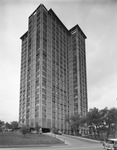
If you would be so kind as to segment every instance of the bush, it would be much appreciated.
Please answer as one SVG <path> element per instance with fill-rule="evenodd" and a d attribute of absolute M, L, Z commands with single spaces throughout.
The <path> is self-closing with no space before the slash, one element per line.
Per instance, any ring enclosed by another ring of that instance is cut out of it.
<path fill-rule="evenodd" d="M 58 134 L 58 129 L 54 127 L 53 129 L 52 127 L 52 133 L 57 134 Z"/>
<path fill-rule="evenodd" d="M 37 132 L 37 134 L 40 133 L 41 127 L 41 125 L 40 127 L 37 123 L 35 128 Z"/>

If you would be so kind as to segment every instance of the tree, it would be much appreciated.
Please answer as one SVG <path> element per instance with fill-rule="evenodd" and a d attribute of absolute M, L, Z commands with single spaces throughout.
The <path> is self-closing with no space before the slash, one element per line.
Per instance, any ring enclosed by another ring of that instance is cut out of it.
<path fill-rule="evenodd" d="M 84 122 L 82 117 L 78 114 L 73 116 L 67 117 L 66 117 L 65 121 L 68 122 L 70 129 L 71 127 L 71 132 L 77 134 L 75 135 L 79 135 L 80 128 Z"/>
<path fill-rule="evenodd" d="M 18 128 L 18 122 L 16 121 L 12 121 L 11 124 L 11 126 L 13 130 L 17 128 Z"/>
<path fill-rule="evenodd" d="M 21 128 L 21 131 L 24 136 L 25 139 L 25 135 L 29 132 L 29 127 L 25 125 Z"/>
<path fill-rule="evenodd" d="M 107 124 L 106 126 L 107 115 L 109 111 L 109 110 L 106 106 L 105 108 L 100 110 L 100 117 L 101 115 L 100 121 L 100 125 L 98 130 L 99 130 L 100 137 L 101 137 L 105 140 L 107 137 Z"/>
<path fill-rule="evenodd" d="M 94 137 L 99 139 L 103 137 L 105 139 L 109 137 L 109 136 L 113 134 L 113 137 L 115 133 L 117 128 L 117 108 L 113 108 L 109 109 L 106 107 L 103 109 L 99 110 L 99 109 L 94 107 L 93 109 L 90 109 L 86 116 L 87 117 L 83 117 L 79 115 L 77 115 L 69 117 L 67 116 L 65 120 L 65 122 L 67 122 L 68 123 L 72 133 L 79 134 L 80 128 L 81 130 L 84 125 L 86 128 L 86 124 L 89 128 L 89 132 L 91 136 L 94 135 Z"/>
<path fill-rule="evenodd" d="M 111 108 L 110 111 L 107 107 L 105 108 L 101 110 L 100 110 L 96 108 L 90 109 L 86 117 L 86 121 L 88 126 L 91 128 L 89 128 L 90 133 L 93 132 L 95 136 L 95 139 L 97 134 L 99 139 L 100 138 L 101 138 L 103 133 L 105 135 L 107 136 L 103 138 L 108 138 L 111 133 L 112 135 L 112 131 L 114 132 L 116 128 L 117 120 L 117 109 L 115 108 Z"/>
<path fill-rule="evenodd" d="M 57 134 L 58 133 L 58 129 L 55 127 L 54 127 L 51 129 L 52 133 Z"/>
<path fill-rule="evenodd" d="M 10 123 L 6 122 L 6 128 L 8 129 L 12 129 L 12 127 Z"/>
<path fill-rule="evenodd" d="M 108 111 L 105 121 L 107 129 L 107 139 L 108 137 L 112 132 L 112 129 L 116 130 L 117 120 L 117 109 L 116 108 L 112 108 Z"/>
<path fill-rule="evenodd" d="M 0 119 L 0 130 L 2 133 L 3 128 L 5 125 L 4 121 L 1 121 Z"/>
<path fill-rule="evenodd" d="M 100 109 L 94 108 L 92 110 L 91 108 L 87 114 L 86 119 L 87 124 L 90 128 L 89 127 L 90 131 L 89 131 L 92 136 L 92 131 L 93 133 L 96 139 L 96 137 L 97 133 L 99 138 L 99 129 L 98 131 L 101 121 L 101 116 L 99 110 Z"/>
<path fill-rule="evenodd" d="M 6 124 L 5 123 L 5 122 L 0 120 L 0 127 Z"/>
<path fill-rule="evenodd" d="M 38 124 L 37 123 L 35 128 L 37 132 L 37 134 L 38 134 L 41 128 L 42 127 Z"/>

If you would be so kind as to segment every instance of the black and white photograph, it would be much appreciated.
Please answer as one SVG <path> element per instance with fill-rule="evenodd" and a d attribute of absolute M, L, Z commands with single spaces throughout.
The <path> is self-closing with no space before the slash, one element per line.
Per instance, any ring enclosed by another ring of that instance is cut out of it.
<path fill-rule="evenodd" d="M 20 150 L 24 149 L 37 150 L 91 150 L 117 150 L 117 0 L 0 0 L 0 74 L 0 149 L 11 150 Z"/>

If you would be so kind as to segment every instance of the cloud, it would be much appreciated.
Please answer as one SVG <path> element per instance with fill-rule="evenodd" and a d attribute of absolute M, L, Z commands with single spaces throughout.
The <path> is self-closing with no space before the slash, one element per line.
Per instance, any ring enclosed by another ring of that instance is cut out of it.
<path fill-rule="evenodd" d="M 105 107 L 112 107 L 116 106 L 117 101 L 115 101 L 116 97 L 117 85 L 117 78 L 116 80 L 117 72 L 116 67 L 117 61 L 116 56 L 117 58 L 117 50 L 116 52 L 117 43 L 115 39 L 117 39 L 117 32 L 116 28 L 117 24 L 117 20 L 115 16 L 117 15 L 117 3 L 111 5 L 110 6 L 108 2 L 105 7 L 102 7 L 102 5 L 95 6 L 91 9 L 87 19 L 86 22 L 87 27 L 85 26 L 87 34 L 86 34 L 88 38 L 86 43 L 87 45 L 86 50 L 87 48 L 87 64 L 88 84 L 88 92 L 89 108 L 94 107 L 104 108 Z M 88 23 L 88 22 L 88 21 L 92 23 Z"/>
<path fill-rule="evenodd" d="M 1 72 L 0 79 L 1 83 L 0 90 L 0 119 L 5 121 L 9 121 L 13 120 L 10 118 L 14 118 L 12 119 L 17 120 L 18 118 L 17 119 L 18 113 L 18 107 L 19 107 L 18 103 L 19 87 L 19 83 L 18 81 L 19 77 L 19 73 L 16 69 L 20 67 L 15 64 L 14 62 L 14 64 L 10 61 L 8 60 L 1 63 L 0 61 L 0 67 L 2 71 Z"/>
<path fill-rule="evenodd" d="M 117 90 L 117 81 L 116 76 L 114 76 L 112 81 L 106 82 L 106 84 L 104 84 L 101 86 L 95 86 L 89 89 L 88 90 L 90 100 L 89 101 L 89 106 L 90 106 L 89 108 L 97 107 L 97 108 L 101 109 L 105 107 L 111 108 L 116 106 L 117 102 L 116 100 L 117 96 L 116 92 Z"/>
<path fill-rule="evenodd" d="M 91 48 L 90 52 L 87 55 L 88 67 L 88 71 L 90 74 L 89 79 L 91 84 L 104 80 L 112 75 L 113 77 L 113 74 L 117 74 L 116 67 L 117 59 L 116 61 L 117 51 L 116 52 L 117 42 L 116 44 L 115 40 L 117 37 L 116 32 L 108 32 L 110 28 L 109 27 L 106 31 L 106 33 L 100 36 L 99 41 L 93 41 L 95 40 L 90 41 L 91 43 L 89 45 L 89 49 Z"/>

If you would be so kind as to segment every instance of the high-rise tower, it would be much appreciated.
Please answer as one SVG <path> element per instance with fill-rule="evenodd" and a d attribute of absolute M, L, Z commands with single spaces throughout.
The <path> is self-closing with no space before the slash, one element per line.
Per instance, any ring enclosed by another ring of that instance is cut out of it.
<path fill-rule="evenodd" d="M 65 117 L 69 115 L 81 114 L 82 116 L 86 116 L 88 106 L 87 101 L 87 87 L 86 68 L 86 64 L 85 41 L 86 37 L 85 35 L 78 25 L 74 26 L 72 29 L 68 30 L 56 15 L 51 8 L 48 12 L 48 10 L 41 4 L 29 17 L 28 31 L 21 37 L 22 42 L 21 65 L 20 90 L 20 98 L 19 119 L 20 127 L 24 124 L 34 127 L 38 124 L 44 128 L 50 128 L 55 127 L 62 131 L 66 131 L 67 127 L 65 121 Z"/>

